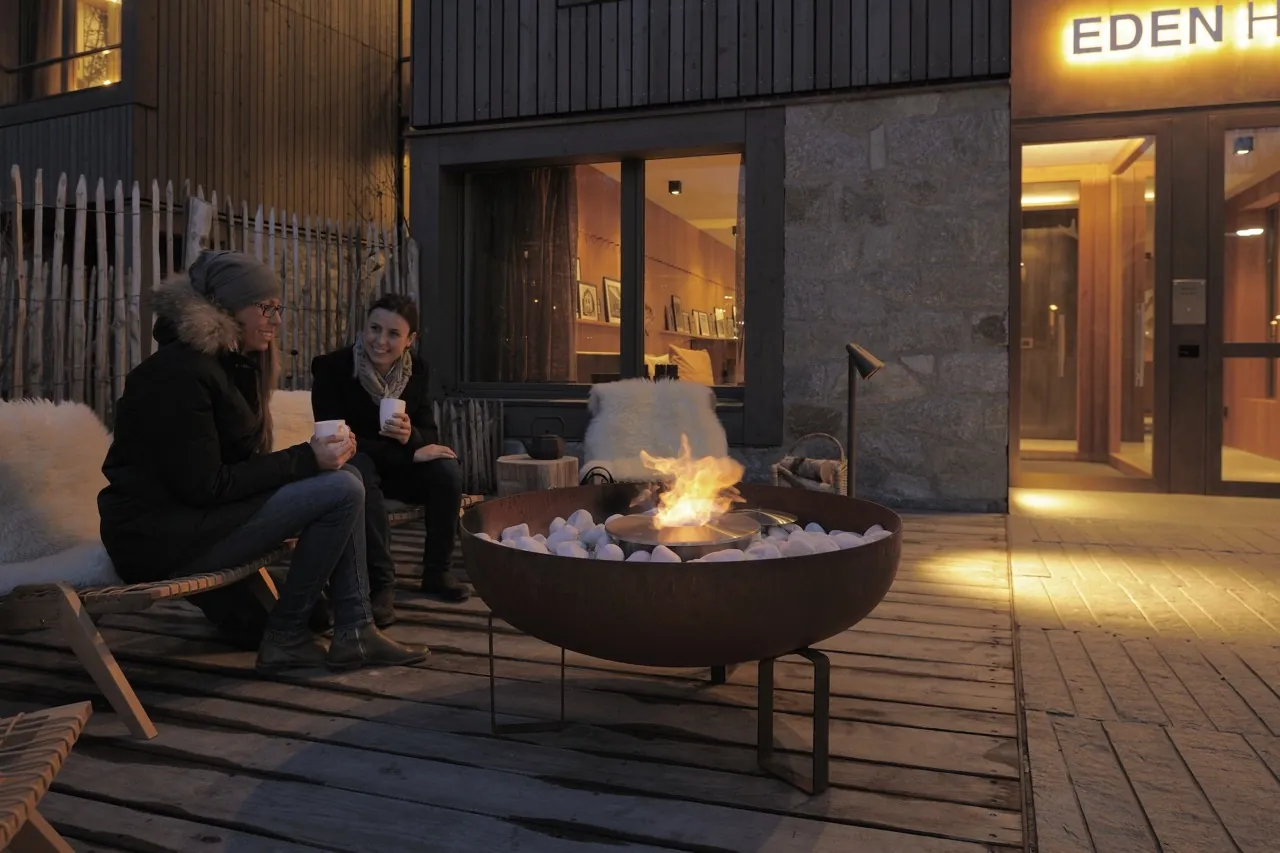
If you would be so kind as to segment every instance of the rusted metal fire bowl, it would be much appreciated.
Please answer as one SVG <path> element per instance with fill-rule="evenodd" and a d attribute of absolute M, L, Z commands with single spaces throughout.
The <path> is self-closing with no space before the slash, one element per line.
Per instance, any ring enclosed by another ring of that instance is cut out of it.
<path fill-rule="evenodd" d="M 635 665 L 661 667 L 703 667 L 735 664 L 780 656 L 828 639 L 860 621 L 880 603 L 892 584 L 900 560 L 902 523 L 897 513 L 875 503 L 830 494 L 775 486 L 744 485 L 739 488 L 748 506 L 791 512 L 803 523 L 816 522 L 826 528 L 861 532 L 878 523 L 893 536 L 849 550 L 780 559 L 715 563 L 633 563 L 573 558 L 522 551 L 475 537 L 482 531 L 497 540 L 504 528 L 527 522 L 533 532 L 545 531 L 552 520 L 586 507 L 599 522 L 616 513 L 626 513 L 641 486 L 621 483 L 527 493 L 480 503 L 465 514 L 462 521 L 462 544 L 469 577 L 494 615 L 534 638 L 592 657 Z"/>

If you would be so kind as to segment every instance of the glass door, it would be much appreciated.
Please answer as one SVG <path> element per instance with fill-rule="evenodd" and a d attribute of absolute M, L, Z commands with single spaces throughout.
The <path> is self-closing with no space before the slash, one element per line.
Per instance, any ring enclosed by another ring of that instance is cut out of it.
<path fill-rule="evenodd" d="M 1163 436 L 1158 426 L 1156 383 L 1158 340 L 1156 310 L 1157 206 L 1157 141 L 1154 135 L 1091 137 L 1086 126 L 1080 138 L 1044 142 L 1025 138 L 1020 148 L 1022 187 L 1016 226 L 1018 325 L 1015 485 L 1046 487 L 1152 490 L 1159 488 L 1156 446 Z"/>
<path fill-rule="evenodd" d="M 1217 339 L 1211 400 L 1219 414 L 1211 417 L 1210 489 L 1219 493 L 1280 497 L 1280 327 L 1280 112 L 1216 118 L 1212 145 L 1221 149 L 1212 152 L 1211 189 L 1216 209 L 1211 211 L 1210 256 L 1213 263 Z"/>

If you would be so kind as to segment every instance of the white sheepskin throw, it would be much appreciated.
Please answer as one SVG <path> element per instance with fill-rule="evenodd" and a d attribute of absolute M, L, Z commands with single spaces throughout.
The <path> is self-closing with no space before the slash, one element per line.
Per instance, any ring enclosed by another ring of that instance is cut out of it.
<path fill-rule="evenodd" d="M 0 403 L 0 562 L 0 596 L 19 584 L 64 581 L 79 587 L 120 583 L 100 542 L 97 494 L 107 483 L 100 470 L 111 442 L 109 434 L 92 410 L 82 404 L 36 400 Z"/>
<path fill-rule="evenodd" d="M 616 480 L 644 481 L 652 476 L 639 457 L 641 449 L 659 458 L 679 456 L 682 436 L 687 436 L 693 457 L 728 457 L 727 436 L 715 412 L 715 398 L 713 389 L 693 382 L 664 380 L 629 379 L 592 386 L 588 407 L 591 418 L 584 439 L 584 472 L 595 466 L 606 468 Z"/>
<path fill-rule="evenodd" d="M 314 419 L 310 391 L 276 391 L 272 394 L 270 406 L 273 424 L 273 450 L 280 450 L 310 441 L 314 431 Z"/>

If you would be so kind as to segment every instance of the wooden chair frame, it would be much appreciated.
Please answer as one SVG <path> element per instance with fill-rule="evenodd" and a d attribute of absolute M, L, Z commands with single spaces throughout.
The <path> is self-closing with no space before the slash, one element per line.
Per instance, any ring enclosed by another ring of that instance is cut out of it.
<path fill-rule="evenodd" d="M 0 849 L 20 853 L 72 853 L 72 848 L 38 812 L 38 807 L 81 734 L 92 712 L 90 702 L 81 702 L 56 708 L 0 719 Z"/>
<path fill-rule="evenodd" d="M 104 614 L 140 612 L 161 601 L 179 599 L 242 582 L 248 583 L 256 599 L 270 612 L 279 595 L 267 567 L 279 562 L 292 551 L 295 540 L 289 540 L 276 549 L 244 565 L 216 572 L 150 583 L 75 589 L 65 583 L 23 585 L 0 599 L 0 634 L 11 634 L 56 628 L 134 737 L 147 740 L 156 737 L 157 731 L 98 629 L 95 621 Z M 423 518 L 424 508 L 390 501 L 389 516 L 393 526 Z"/>
<path fill-rule="evenodd" d="M 95 618 L 111 613 L 129 613 L 142 611 L 161 601 L 188 597 L 243 581 L 249 583 L 256 598 L 269 611 L 279 595 L 266 568 L 292 551 L 292 543 L 286 543 L 271 552 L 242 566 L 215 572 L 150 583 L 110 586 L 76 590 L 66 583 L 23 585 L 0 599 L 0 633 L 17 633 L 56 628 L 135 738 L 150 739 L 157 735 L 156 729 L 97 628 Z"/>

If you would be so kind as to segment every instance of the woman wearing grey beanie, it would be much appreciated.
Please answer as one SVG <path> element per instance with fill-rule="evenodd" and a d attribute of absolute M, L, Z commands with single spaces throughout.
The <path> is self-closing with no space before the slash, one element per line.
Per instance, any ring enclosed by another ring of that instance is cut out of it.
<path fill-rule="evenodd" d="M 263 673 L 321 665 L 339 669 L 414 663 L 426 657 L 426 648 L 404 646 L 383 635 L 372 622 L 365 557 L 364 488 L 359 473 L 345 464 L 356 450 L 354 435 L 318 439 L 273 453 L 269 399 L 277 377 L 275 339 L 283 311 L 280 282 L 269 267 L 239 252 L 203 252 L 186 274 L 168 280 L 154 290 L 156 352 L 129 373 L 117 407 L 113 443 L 102 469 L 109 483 L 98 498 L 103 542 L 121 578 L 134 583 L 215 571 L 245 564 L 293 535 L 299 539 L 279 600 L 263 625 L 256 667 Z M 330 586 L 335 619 L 333 638 L 327 649 L 307 624 L 326 583 Z M 227 600 L 232 587 L 195 602 L 220 624 L 244 619 L 241 608 Z"/>

